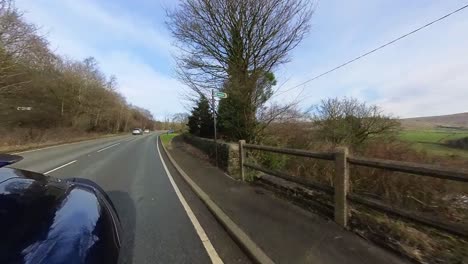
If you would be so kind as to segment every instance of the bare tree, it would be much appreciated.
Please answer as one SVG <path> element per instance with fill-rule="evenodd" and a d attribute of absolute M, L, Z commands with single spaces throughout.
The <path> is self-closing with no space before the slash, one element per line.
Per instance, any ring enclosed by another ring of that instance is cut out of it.
<path fill-rule="evenodd" d="M 96 60 L 90 57 L 82 61 L 78 61 L 58 56 L 50 49 L 47 39 L 39 34 L 36 26 L 25 21 L 20 10 L 16 9 L 12 0 L 0 0 L 0 133 L 20 134 L 15 129 L 27 131 L 30 136 L 29 140 L 33 140 L 32 130 L 43 131 L 54 130 L 58 128 L 68 128 L 80 132 L 120 132 L 132 127 L 154 126 L 154 118 L 148 110 L 128 104 L 125 99 L 118 91 L 118 85 L 115 76 L 107 77 L 100 69 Z M 18 106 L 31 106 L 33 111 L 18 111 Z"/>
<path fill-rule="evenodd" d="M 384 137 L 392 135 L 399 129 L 400 123 L 395 119 L 388 115 L 384 114 L 382 110 L 377 105 L 368 105 L 353 98 L 329 98 L 331 99 L 322 100 L 320 104 L 311 108 L 314 121 L 314 125 L 319 136 L 323 140 L 336 144 L 343 144 L 357 146 L 371 139 Z"/>
<path fill-rule="evenodd" d="M 174 125 L 175 126 L 174 129 L 180 131 L 184 130 L 186 127 L 188 122 L 189 114 L 185 113 L 177 113 L 172 116 L 172 122 Z"/>
<path fill-rule="evenodd" d="M 243 129 L 243 133 L 237 133 L 237 137 L 246 137 L 251 140 L 255 133 L 257 109 L 263 105 L 272 95 L 271 85 L 276 84 L 273 73 L 277 66 L 289 61 L 289 54 L 301 41 L 309 30 L 309 22 L 313 13 L 313 7 L 308 0 L 241 0 L 237 1 L 227 0 L 184 0 L 180 5 L 178 9 L 173 11 L 168 11 L 168 19 L 167 23 L 181 51 L 177 57 L 177 73 L 179 78 L 195 92 L 207 96 L 210 89 L 221 89 L 230 93 L 231 100 L 225 104 L 232 104 L 231 108 L 236 108 L 243 113 L 232 123 L 239 123 L 238 127 Z"/>
<path fill-rule="evenodd" d="M 286 0 L 282 1 L 270 0 L 241 0 L 237 1 L 225 0 L 184 0 L 178 10 L 168 12 L 168 25 L 179 46 L 183 52 L 178 58 L 179 77 L 194 90 L 199 91 L 204 88 L 220 88 L 228 78 L 229 74 L 240 71 L 257 81 L 259 73 L 271 72 L 277 66 L 288 61 L 288 53 L 299 44 L 309 29 L 309 23 L 312 13 L 312 6 L 306 0 Z"/>
<path fill-rule="evenodd" d="M 36 34 L 37 30 L 34 25 L 26 23 L 22 20 L 22 15 L 15 7 L 12 0 L 0 0 L 0 86 L 0 94 L 11 93 L 21 87 L 21 85 L 30 81 L 23 79 L 19 80 L 18 76 L 24 75 L 24 69 L 21 69 L 16 63 L 18 59 L 22 58 L 24 59 L 36 57 L 41 57 L 36 51 L 36 56 L 28 56 L 26 55 L 31 54 L 34 49 L 42 48 L 44 47 L 42 39 Z"/>

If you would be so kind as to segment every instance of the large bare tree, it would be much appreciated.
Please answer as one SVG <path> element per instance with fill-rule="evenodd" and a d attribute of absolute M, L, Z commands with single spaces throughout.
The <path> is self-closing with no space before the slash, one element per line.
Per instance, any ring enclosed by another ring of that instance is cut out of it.
<path fill-rule="evenodd" d="M 239 113 L 236 120 L 231 120 L 232 128 L 242 128 L 235 136 L 252 139 L 255 129 L 257 109 L 263 105 L 272 95 L 271 86 L 275 84 L 273 72 L 280 65 L 289 61 L 289 54 L 301 41 L 309 30 L 314 7 L 310 1 L 301 0 L 183 0 L 177 9 L 168 12 L 168 25 L 180 50 L 176 56 L 178 77 L 196 93 L 207 96 L 211 88 L 228 91 L 231 99 L 225 104 L 231 104 L 231 108 L 238 109 Z"/>

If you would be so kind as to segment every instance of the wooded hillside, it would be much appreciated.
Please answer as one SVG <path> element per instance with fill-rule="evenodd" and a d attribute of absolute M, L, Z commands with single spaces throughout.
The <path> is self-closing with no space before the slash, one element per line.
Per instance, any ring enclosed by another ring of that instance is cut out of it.
<path fill-rule="evenodd" d="M 106 76 L 100 69 L 96 60 L 91 57 L 79 61 L 59 56 L 51 49 L 47 39 L 38 32 L 37 26 L 24 20 L 21 11 L 17 10 L 12 0 L 0 0 L 0 133 L 4 135 L 9 133 L 27 130 L 30 138 L 41 131 L 51 130 L 59 128 L 68 128 L 74 131 L 115 133 L 129 130 L 133 127 L 153 128 L 154 122 L 152 114 L 147 110 L 134 106 L 127 102 L 124 96 L 118 92 L 118 83 L 115 76 Z"/>

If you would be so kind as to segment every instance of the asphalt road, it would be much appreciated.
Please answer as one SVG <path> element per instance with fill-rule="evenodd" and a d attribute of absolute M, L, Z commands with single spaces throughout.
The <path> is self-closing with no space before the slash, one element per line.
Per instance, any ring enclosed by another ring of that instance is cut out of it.
<path fill-rule="evenodd" d="M 123 245 L 121 256 L 121 263 L 211 263 L 246 263 L 248 259 L 215 220 L 201 202 L 181 179 L 170 165 L 157 148 L 157 133 L 140 136 L 123 136 L 86 141 L 20 153 L 25 159 L 12 167 L 40 172 L 59 178 L 81 177 L 95 181 L 108 193 L 120 216 L 123 228 Z"/>

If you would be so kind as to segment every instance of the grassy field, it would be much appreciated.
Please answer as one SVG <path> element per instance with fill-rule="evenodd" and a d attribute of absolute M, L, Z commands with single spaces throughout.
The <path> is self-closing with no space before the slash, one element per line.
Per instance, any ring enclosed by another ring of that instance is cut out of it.
<path fill-rule="evenodd" d="M 400 137 L 402 140 L 415 143 L 415 148 L 421 149 L 426 151 L 432 154 L 442 156 L 457 156 L 464 157 L 468 158 L 468 151 L 459 149 L 452 148 L 444 145 L 445 141 L 459 138 L 468 137 L 468 131 L 464 130 L 436 129 L 431 130 L 405 130 L 401 132 Z"/>
<path fill-rule="evenodd" d="M 161 140 L 164 145 L 167 146 L 172 139 L 173 138 L 178 135 L 180 134 L 176 133 L 172 133 L 170 134 L 164 134 L 160 135 Z"/>

